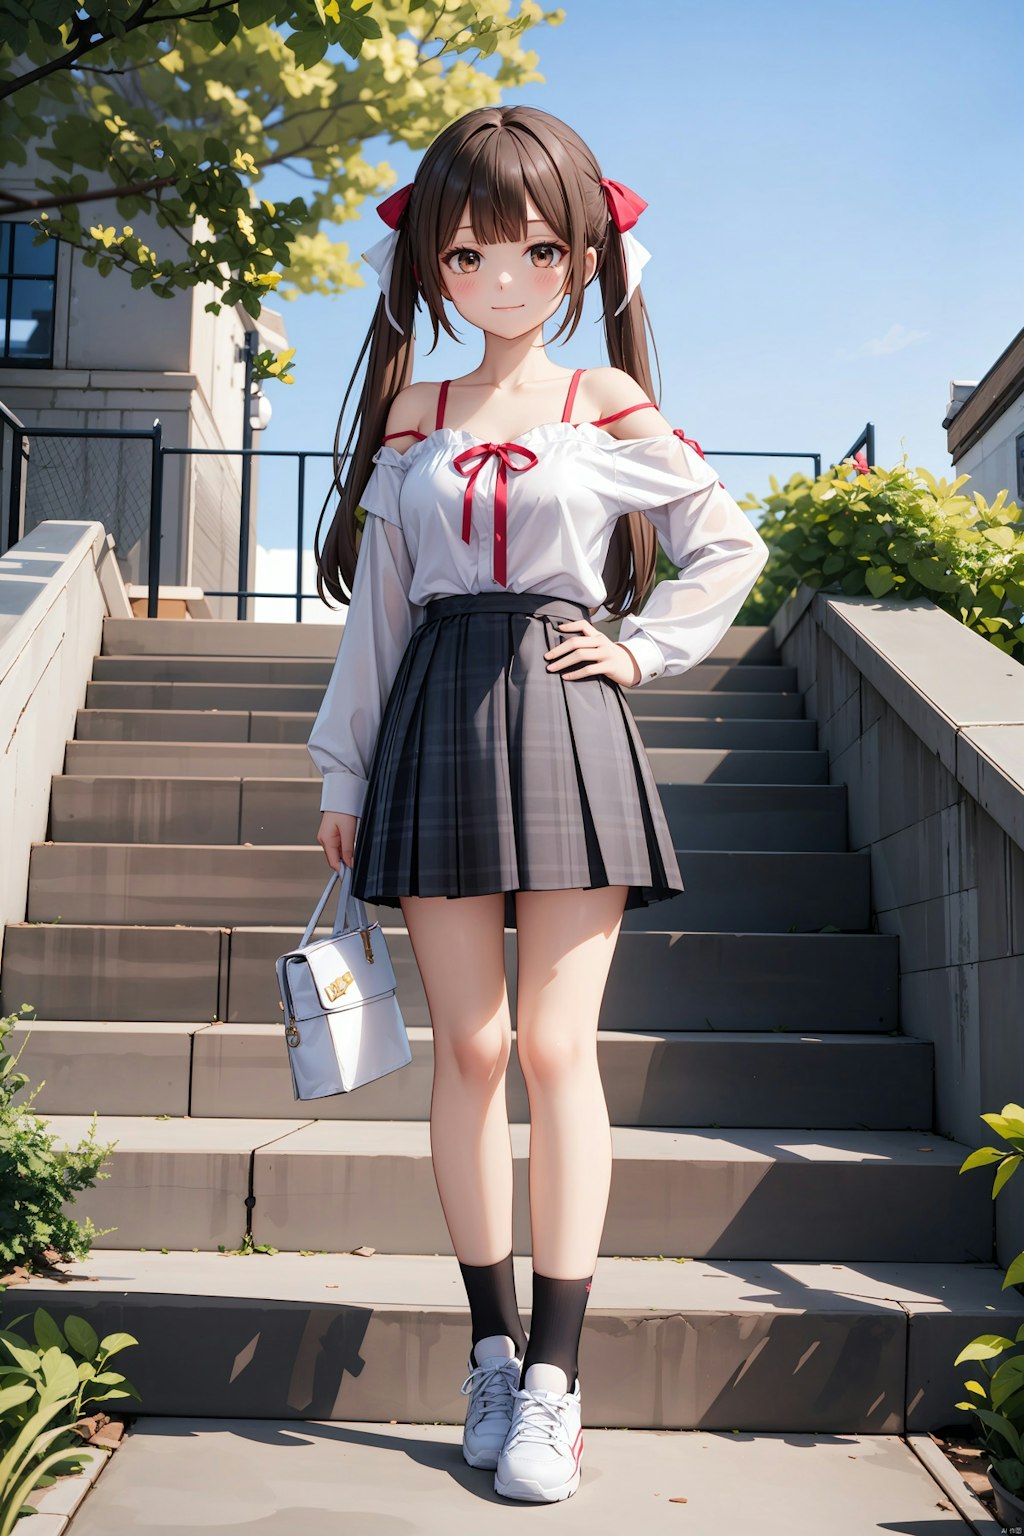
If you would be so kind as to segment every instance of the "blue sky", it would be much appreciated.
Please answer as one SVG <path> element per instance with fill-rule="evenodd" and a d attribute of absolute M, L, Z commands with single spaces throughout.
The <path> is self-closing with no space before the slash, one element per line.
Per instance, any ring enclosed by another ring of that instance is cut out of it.
<path fill-rule="evenodd" d="M 634 232 L 652 254 L 642 279 L 660 363 L 663 412 L 702 446 L 737 500 L 808 464 L 783 453 L 819 450 L 825 466 L 843 455 L 869 419 L 876 425 L 876 461 L 917 465 L 952 476 L 942 421 L 951 378 L 978 380 L 1020 328 L 1024 200 L 1021 196 L 1022 139 L 1018 107 L 1024 22 L 1021 0 L 982 0 L 968 9 L 950 0 L 635 0 L 567 0 L 565 23 L 526 34 L 546 81 L 502 97 L 543 107 L 571 124 L 590 143 L 606 175 L 630 185 L 650 203 Z M 280 307 L 296 356 L 296 383 L 269 386 L 274 416 L 261 441 L 264 448 L 330 448 L 342 396 L 378 296 L 374 272 L 362 262 L 368 285 L 334 299 L 308 295 Z M 479 361 L 481 343 L 456 316 L 465 344 L 444 337 L 429 356 L 430 327 L 420 315 L 415 379 L 466 373 Z M 293 528 L 294 476 L 264 463 L 259 543 L 286 546 Z M 552 361 L 572 367 L 607 363 L 594 286 L 572 342 L 547 348 Z M 369 200 L 361 221 L 330 228 L 356 255 L 386 231 Z M 381 139 L 366 146 L 369 160 L 390 160 L 402 184 L 413 176 L 420 154 Z M 287 195 L 302 184 L 279 168 L 260 185 L 266 196 Z M 307 544 L 322 498 L 312 488 L 307 503 Z M 773 458 L 730 458 L 725 450 L 772 451 Z"/>

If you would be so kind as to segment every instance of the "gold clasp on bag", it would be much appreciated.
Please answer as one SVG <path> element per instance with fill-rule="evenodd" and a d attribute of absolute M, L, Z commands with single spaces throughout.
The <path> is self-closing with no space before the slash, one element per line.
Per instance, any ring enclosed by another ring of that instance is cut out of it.
<path fill-rule="evenodd" d="M 343 995 L 354 979 L 350 970 L 325 985 L 325 994 L 330 1002 Z"/>
<path fill-rule="evenodd" d="M 370 929 L 368 928 L 360 931 L 364 946 L 364 950 L 367 961 L 372 964 L 375 960 L 370 935 Z"/>
<path fill-rule="evenodd" d="M 300 1043 L 301 1037 L 294 1020 L 291 1020 L 286 1027 L 285 1031 L 285 1035 L 288 1045 L 293 1047 Z"/>

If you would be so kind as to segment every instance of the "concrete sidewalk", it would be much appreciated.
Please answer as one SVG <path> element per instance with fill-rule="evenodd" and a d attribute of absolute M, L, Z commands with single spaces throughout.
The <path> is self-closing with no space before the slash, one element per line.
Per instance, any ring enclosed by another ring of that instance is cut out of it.
<path fill-rule="evenodd" d="M 461 1426 L 142 1417 L 116 1453 L 70 1523 L 70 1536 L 139 1536 L 139 1532 L 197 1536 L 378 1536 L 480 1536 L 509 1528 L 534 1506 L 495 1495 L 492 1471 L 470 1468 L 461 1456 Z M 865 1536 L 875 1532 L 927 1532 L 929 1536 L 990 1536 L 1001 1529 L 995 1522 L 966 1522 L 909 1445 L 899 1436 L 716 1433 L 700 1431 L 586 1430 L 582 1477 L 578 1492 L 547 1515 L 567 1532 L 635 1531 L 640 1536 L 725 1536 L 748 1531 L 764 1536 Z"/>

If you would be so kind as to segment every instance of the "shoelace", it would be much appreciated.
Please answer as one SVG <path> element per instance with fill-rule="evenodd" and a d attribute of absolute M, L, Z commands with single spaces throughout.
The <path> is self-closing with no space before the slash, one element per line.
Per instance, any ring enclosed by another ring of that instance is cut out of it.
<path fill-rule="evenodd" d="M 538 1389 L 524 1389 L 513 1389 L 512 1399 L 523 1401 L 524 1405 L 518 1418 L 514 1420 L 512 1431 L 505 1444 L 506 1451 L 520 1440 L 526 1440 L 552 1444 L 564 1449 L 569 1445 L 565 1422 L 562 1416 L 561 1405 L 569 1394 L 552 1394 L 538 1395 Z"/>
<path fill-rule="evenodd" d="M 522 1362 L 509 1358 L 491 1361 L 486 1361 L 473 1369 L 462 1384 L 459 1392 L 465 1395 L 477 1392 L 474 1404 L 479 1416 L 508 1406 L 510 1395 L 514 1390 L 511 1379 L 506 1382 L 505 1377 L 511 1378 L 513 1369 L 518 1382 Z"/>

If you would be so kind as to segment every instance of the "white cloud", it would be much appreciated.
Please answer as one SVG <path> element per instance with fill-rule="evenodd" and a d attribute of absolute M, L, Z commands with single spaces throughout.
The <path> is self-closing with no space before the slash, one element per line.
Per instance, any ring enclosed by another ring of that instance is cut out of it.
<path fill-rule="evenodd" d="M 876 338 L 867 338 L 855 349 L 837 348 L 837 357 L 842 360 L 855 360 L 860 358 L 885 356 L 904 349 L 927 337 L 927 331 L 909 329 L 899 322 L 894 322 L 883 336 Z"/>
<path fill-rule="evenodd" d="M 257 598 L 252 601 L 253 618 L 258 621 L 295 622 L 296 552 L 291 549 L 270 549 L 257 545 L 256 553 L 255 586 L 258 591 L 279 591 L 293 595 L 276 598 Z M 316 590 L 317 567 L 312 549 L 303 551 L 302 591 L 313 596 L 304 598 L 302 606 L 302 622 L 343 625 L 348 613 L 347 606 L 336 605 L 336 599 L 330 598 L 330 608 L 318 596 Z"/>

